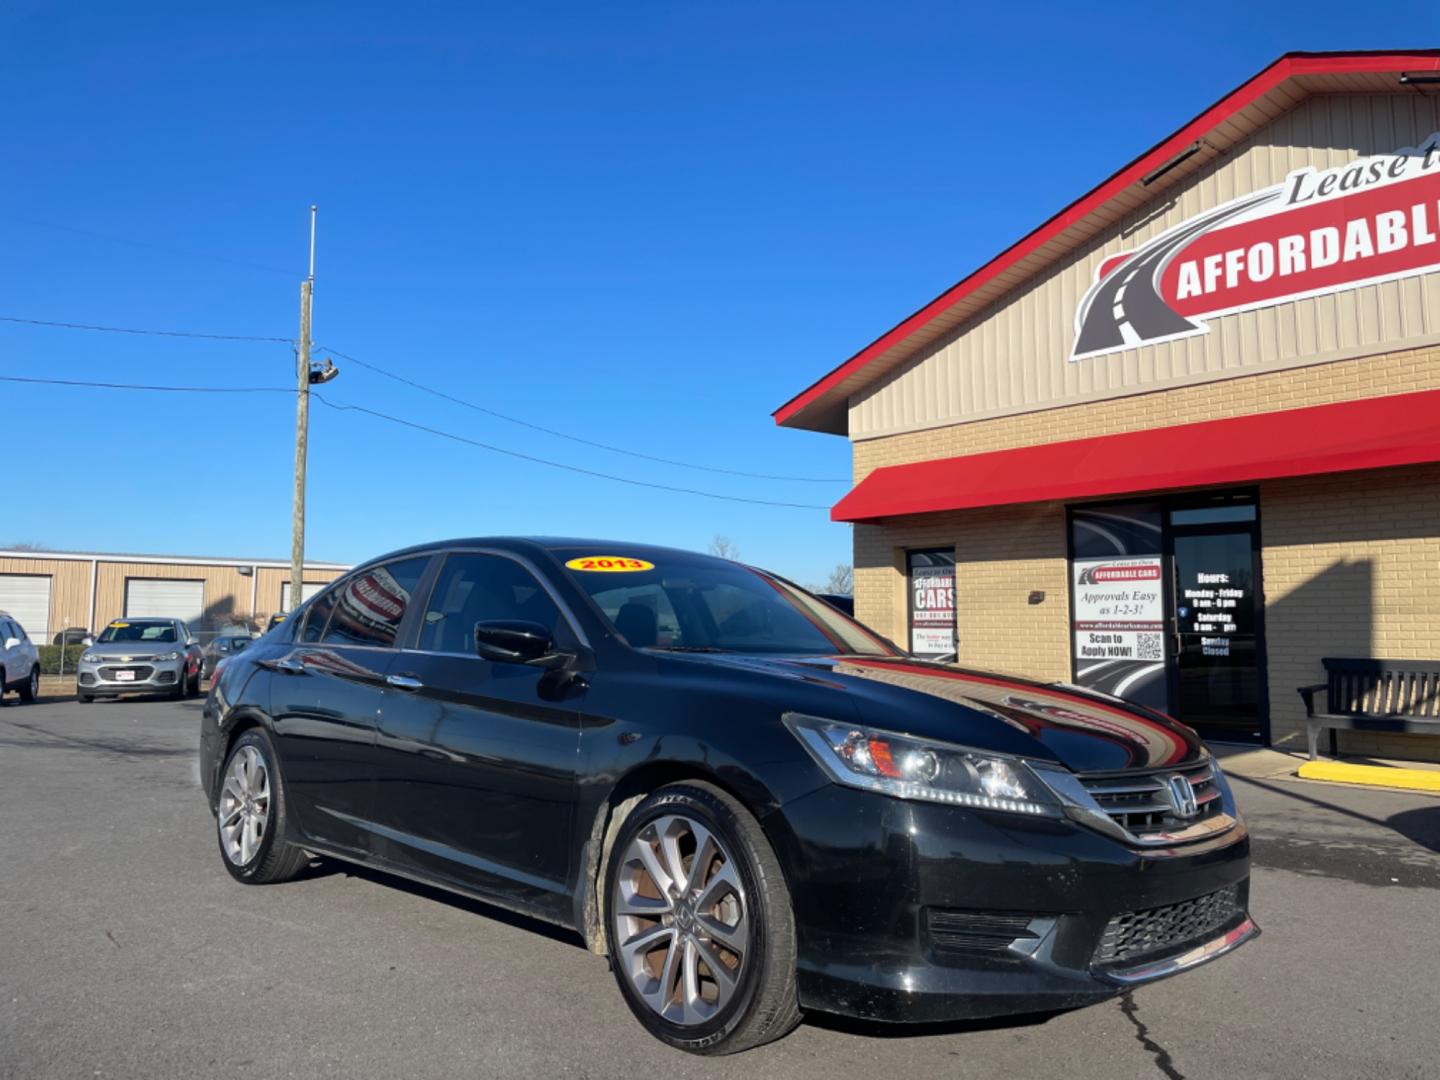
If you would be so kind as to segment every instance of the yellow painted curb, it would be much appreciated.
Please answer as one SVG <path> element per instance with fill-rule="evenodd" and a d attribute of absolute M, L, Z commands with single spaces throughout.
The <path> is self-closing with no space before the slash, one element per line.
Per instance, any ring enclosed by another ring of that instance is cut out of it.
<path fill-rule="evenodd" d="M 1440 792 L 1440 772 L 1433 771 L 1353 764 L 1330 761 L 1310 761 L 1301 765 L 1298 771 L 1300 778 L 1435 792 Z"/>

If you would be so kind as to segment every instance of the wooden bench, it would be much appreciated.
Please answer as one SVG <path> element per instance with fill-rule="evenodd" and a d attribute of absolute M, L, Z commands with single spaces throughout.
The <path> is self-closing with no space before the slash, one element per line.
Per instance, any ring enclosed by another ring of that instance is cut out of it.
<path fill-rule="evenodd" d="M 1322 728 L 1374 731 L 1440 734 L 1440 661 L 1402 661 L 1360 658 L 1326 658 L 1322 661 L 1327 673 L 1327 682 L 1298 688 L 1307 711 L 1306 728 L 1310 760 L 1317 759 L 1317 735 Z M 1321 690 L 1328 691 L 1324 711 L 1315 711 L 1315 694 Z"/>

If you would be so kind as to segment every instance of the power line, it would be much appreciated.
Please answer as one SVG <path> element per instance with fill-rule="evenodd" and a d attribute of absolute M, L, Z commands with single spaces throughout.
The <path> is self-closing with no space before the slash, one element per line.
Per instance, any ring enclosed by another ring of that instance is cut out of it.
<path fill-rule="evenodd" d="M 739 503 L 796 509 L 825 510 L 830 508 L 822 504 L 807 504 L 730 495 L 698 489 L 656 483 L 607 473 L 527 454 L 412 421 L 363 406 L 330 401 L 313 389 L 310 394 L 330 409 L 341 412 L 356 412 L 431 435 L 517 459 L 574 473 L 650 489 Z M 24 384 L 139 391 L 211 394 L 292 393 L 292 389 L 276 387 L 217 387 L 146 384 L 7 376 L 0 376 L 0 381 Z"/>
<path fill-rule="evenodd" d="M 362 406 L 333 403 L 312 389 L 311 394 L 323 404 L 336 411 L 355 411 L 399 425 L 461 443 L 519 459 L 580 474 L 652 489 L 699 496 L 726 501 L 778 507 L 817 510 L 827 510 L 828 506 L 821 504 L 806 504 L 728 495 L 696 489 L 649 482 L 558 462 L 493 445 L 398 417 Z"/>
<path fill-rule="evenodd" d="M 109 332 L 136 335 L 229 341 L 241 341 L 288 344 L 293 346 L 294 340 L 290 338 L 263 336 L 208 333 L 155 329 L 133 328 L 51 321 L 0 315 L 0 321 L 18 324 L 79 330 Z"/>
<path fill-rule="evenodd" d="M 847 481 L 825 478 L 759 473 L 683 461 L 631 450 L 596 441 L 544 426 L 485 407 L 399 375 L 380 367 L 329 347 L 317 347 L 317 351 L 326 352 L 413 388 L 492 417 L 533 430 L 588 446 L 649 461 L 707 472 L 754 479 L 812 483 L 844 483 Z"/>
<path fill-rule="evenodd" d="M 71 380 L 10 376 L 0 376 L 0 381 L 12 383 L 73 387 L 183 393 L 245 394 L 258 393 L 292 393 L 293 389 L 274 387 L 213 387 L 124 383 L 81 380 Z"/>
<path fill-rule="evenodd" d="M 848 483 L 839 479 L 764 473 L 700 464 L 632 450 L 575 435 L 529 421 L 483 406 L 397 374 L 379 366 L 329 347 L 317 347 L 316 351 L 326 352 L 390 379 L 436 397 L 503 421 L 579 444 L 647 461 L 716 474 L 771 481 L 806 483 Z M 67 329 L 192 339 L 273 343 L 295 346 L 295 339 L 283 337 L 210 333 L 84 324 L 0 315 L 0 322 Z"/>

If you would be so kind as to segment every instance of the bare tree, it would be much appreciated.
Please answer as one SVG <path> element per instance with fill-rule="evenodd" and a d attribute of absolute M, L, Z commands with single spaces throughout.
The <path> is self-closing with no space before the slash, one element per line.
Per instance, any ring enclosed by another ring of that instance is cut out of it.
<path fill-rule="evenodd" d="M 33 541 L 17 541 L 10 544 L 0 546 L 7 550 L 18 551 L 37 552 L 49 550 L 44 545 Z"/>
<path fill-rule="evenodd" d="M 716 534 L 712 539 L 708 547 L 709 554 L 731 560 L 737 560 L 739 556 L 738 546 L 727 536 Z"/>
<path fill-rule="evenodd" d="M 853 595 L 853 567 L 849 564 L 838 564 L 832 569 L 822 591 L 829 594 Z"/>

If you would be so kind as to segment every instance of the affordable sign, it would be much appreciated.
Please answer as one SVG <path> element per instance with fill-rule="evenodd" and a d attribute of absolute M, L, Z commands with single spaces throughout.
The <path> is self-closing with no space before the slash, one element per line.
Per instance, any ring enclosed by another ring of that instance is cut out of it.
<path fill-rule="evenodd" d="M 1440 269 L 1440 136 L 1439 132 L 1419 146 L 1325 170 L 1308 168 L 1289 174 L 1283 183 L 1233 200 L 1181 223 L 1137 250 L 1105 259 L 1077 311 L 1073 361 L 1209 332 L 1205 319 Z"/>

